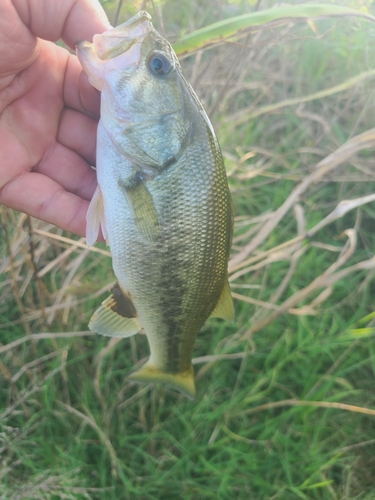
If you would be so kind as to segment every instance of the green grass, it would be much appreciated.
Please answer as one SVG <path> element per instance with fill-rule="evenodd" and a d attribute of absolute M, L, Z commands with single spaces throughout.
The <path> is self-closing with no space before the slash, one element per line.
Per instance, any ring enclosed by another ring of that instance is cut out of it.
<path fill-rule="evenodd" d="M 248 271 L 241 260 L 232 281 L 237 316 L 234 324 L 210 319 L 199 334 L 194 352 L 197 396 L 192 402 L 165 386 L 138 386 L 124 380 L 130 369 L 148 356 L 147 339 L 141 335 L 115 343 L 86 331 L 90 315 L 107 294 L 99 291 L 114 280 L 108 256 L 72 246 L 77 237 L 69 234 L 70 242 L 47 238 L 37 231 L 41 230 L 59 235 L 63 232 L 33 219 L 34 262 L 42 276 L 38 281 L 33 274 L 28 236 L 23 216 L 3 208 L 0 269 L 0 499 L 8 500 L 233 499 L 375 500 L 375 394 L 374 267 L 363 269 L 361 263 L 375 256 L 375 202 L 364 205 L 323 227 L 309 239 L 303 235 L 333 211 L 339 201 L 361 197 L 375 192 L 373 148 L 363 149 L 308 186 L 298 199 L 253 250 Z M 365 71 L 374 70 L 374 24 L 349 18 L 334 18 L 265 28 L 238 40 L 241 46 L 226 43 L 183 59 L 182 64 L 212 118 L 226 159 L 236 216 L 233 257 L 240 253 L 319 162 L 352 138 L 374 127 L 374 76 L 349 87 L 345 82 Z M 165 28 L 172 40 L 214 22 L 255 10 L 254 2 L 181 2 L 181 15 L 175 1 L 155 2 L 163 15 Z M 288 99 L 304 97 L 345 83 L 343 88 L 329 96 L 277 108 L 277 104 Z M 351 272 L 329 286 L 323 277 L 351 268 Z M 44 334 L 45 339 L 35 336 L 7 350 L 5 346 L 30 334 Z M 136 10 L 135 4 L 127 4 L 120 13 L 120 22 Z M 267 106 L 270 110 L 251 119 L 251 113 Z M 301 234 L 294 246 L 278 247 Z M 42 270 L 57 258 L 62 259 L 46 272 Z M 115 3 L 104 2 L 113 17 Z M 310 284 L 320 277 L 318 285 L 310 290 Z"/>

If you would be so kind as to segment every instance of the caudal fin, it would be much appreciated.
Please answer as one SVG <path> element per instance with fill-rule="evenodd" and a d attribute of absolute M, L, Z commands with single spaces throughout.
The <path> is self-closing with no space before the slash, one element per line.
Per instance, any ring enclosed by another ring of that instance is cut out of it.
<path fill-rule="evenodd" d="M 139 382 L 160 382 L 168 384 L 176 388 L 185 395 L 191 399 L 195 399 L 195 392 L 194 371 L 192 366 L 184 372 L 173 374 L 164 372 L 148 361 L 148 362 L 138 370 L 129 374 L 126 379 Z"/>

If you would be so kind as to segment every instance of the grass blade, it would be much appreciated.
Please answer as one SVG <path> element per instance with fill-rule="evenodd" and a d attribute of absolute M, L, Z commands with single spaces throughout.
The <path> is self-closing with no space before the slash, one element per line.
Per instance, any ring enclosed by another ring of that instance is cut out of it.
<path fill-rule="evenodd" d="M 324 98 L 349 89 L 359 84 L 363 81 L 374 76 L 375 74 L 375 70 L 371 70 L 360 73 L 335 86 L 318 91 L 311 94 L 288 99 L 254 109 L 253 106 L 242 110 L 237 115 L 228 116 L 227 123 L 231 125 L 232 129 L 262 115 L 268 113 L 272 113 L 277 111 L 282 108 Z"/>
<path fill-rule="evenodd" d="M 237 36 L 243 36 L 249 29 L 262 27 L 270 24 L 281 23 L 296 20 L 303 20 L 324 17 L 333 17 L 354 16 L 375 22 L 375 17 L 371 15 L 347 7 L 328 4 L 307 4 L 305 5 L 285 6 L 278 8 L 268 9 L 238 16 L 215 23 L 211 25 L 195 31 L 184 37 L 174 44 L 173 47 L 176 53 L 181 56 Z"/>

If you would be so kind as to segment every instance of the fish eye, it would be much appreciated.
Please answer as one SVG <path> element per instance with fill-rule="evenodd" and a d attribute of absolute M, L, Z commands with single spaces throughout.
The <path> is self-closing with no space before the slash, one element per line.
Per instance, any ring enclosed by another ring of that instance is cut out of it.
<path fill-rule="evenodd" d="M 147 63 L 148 67 L 153 74 L 157 76 L 163 76 L 168 74 L 172 70 L 172 65 L 165 55 L 162 53 L 152 53 L 148 59 Z"/>

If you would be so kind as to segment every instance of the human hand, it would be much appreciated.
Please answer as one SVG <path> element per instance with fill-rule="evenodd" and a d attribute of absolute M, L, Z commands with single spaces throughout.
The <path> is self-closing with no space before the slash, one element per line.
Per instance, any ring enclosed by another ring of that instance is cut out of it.
<path fill-rule="evenodd" d="M 96 175 L 89 165 L 95 165 L 96 128 L 99 115 L 99 94 L 88 82 L 87 77 L 83 74 L 77 57 L 64 48 L 56 46 L 53 42 L 62 39 L 71 49 L 79 40 L 92 40 L 93 35 L 108 29 L 109 25 L 105 14 L 97 0 L 1 0 L 0 9 L 0 203 L 28 214 L 80 235 L 84 235 L 86 226 L 85 218 L 89 203 L 96 187 Z"/>

